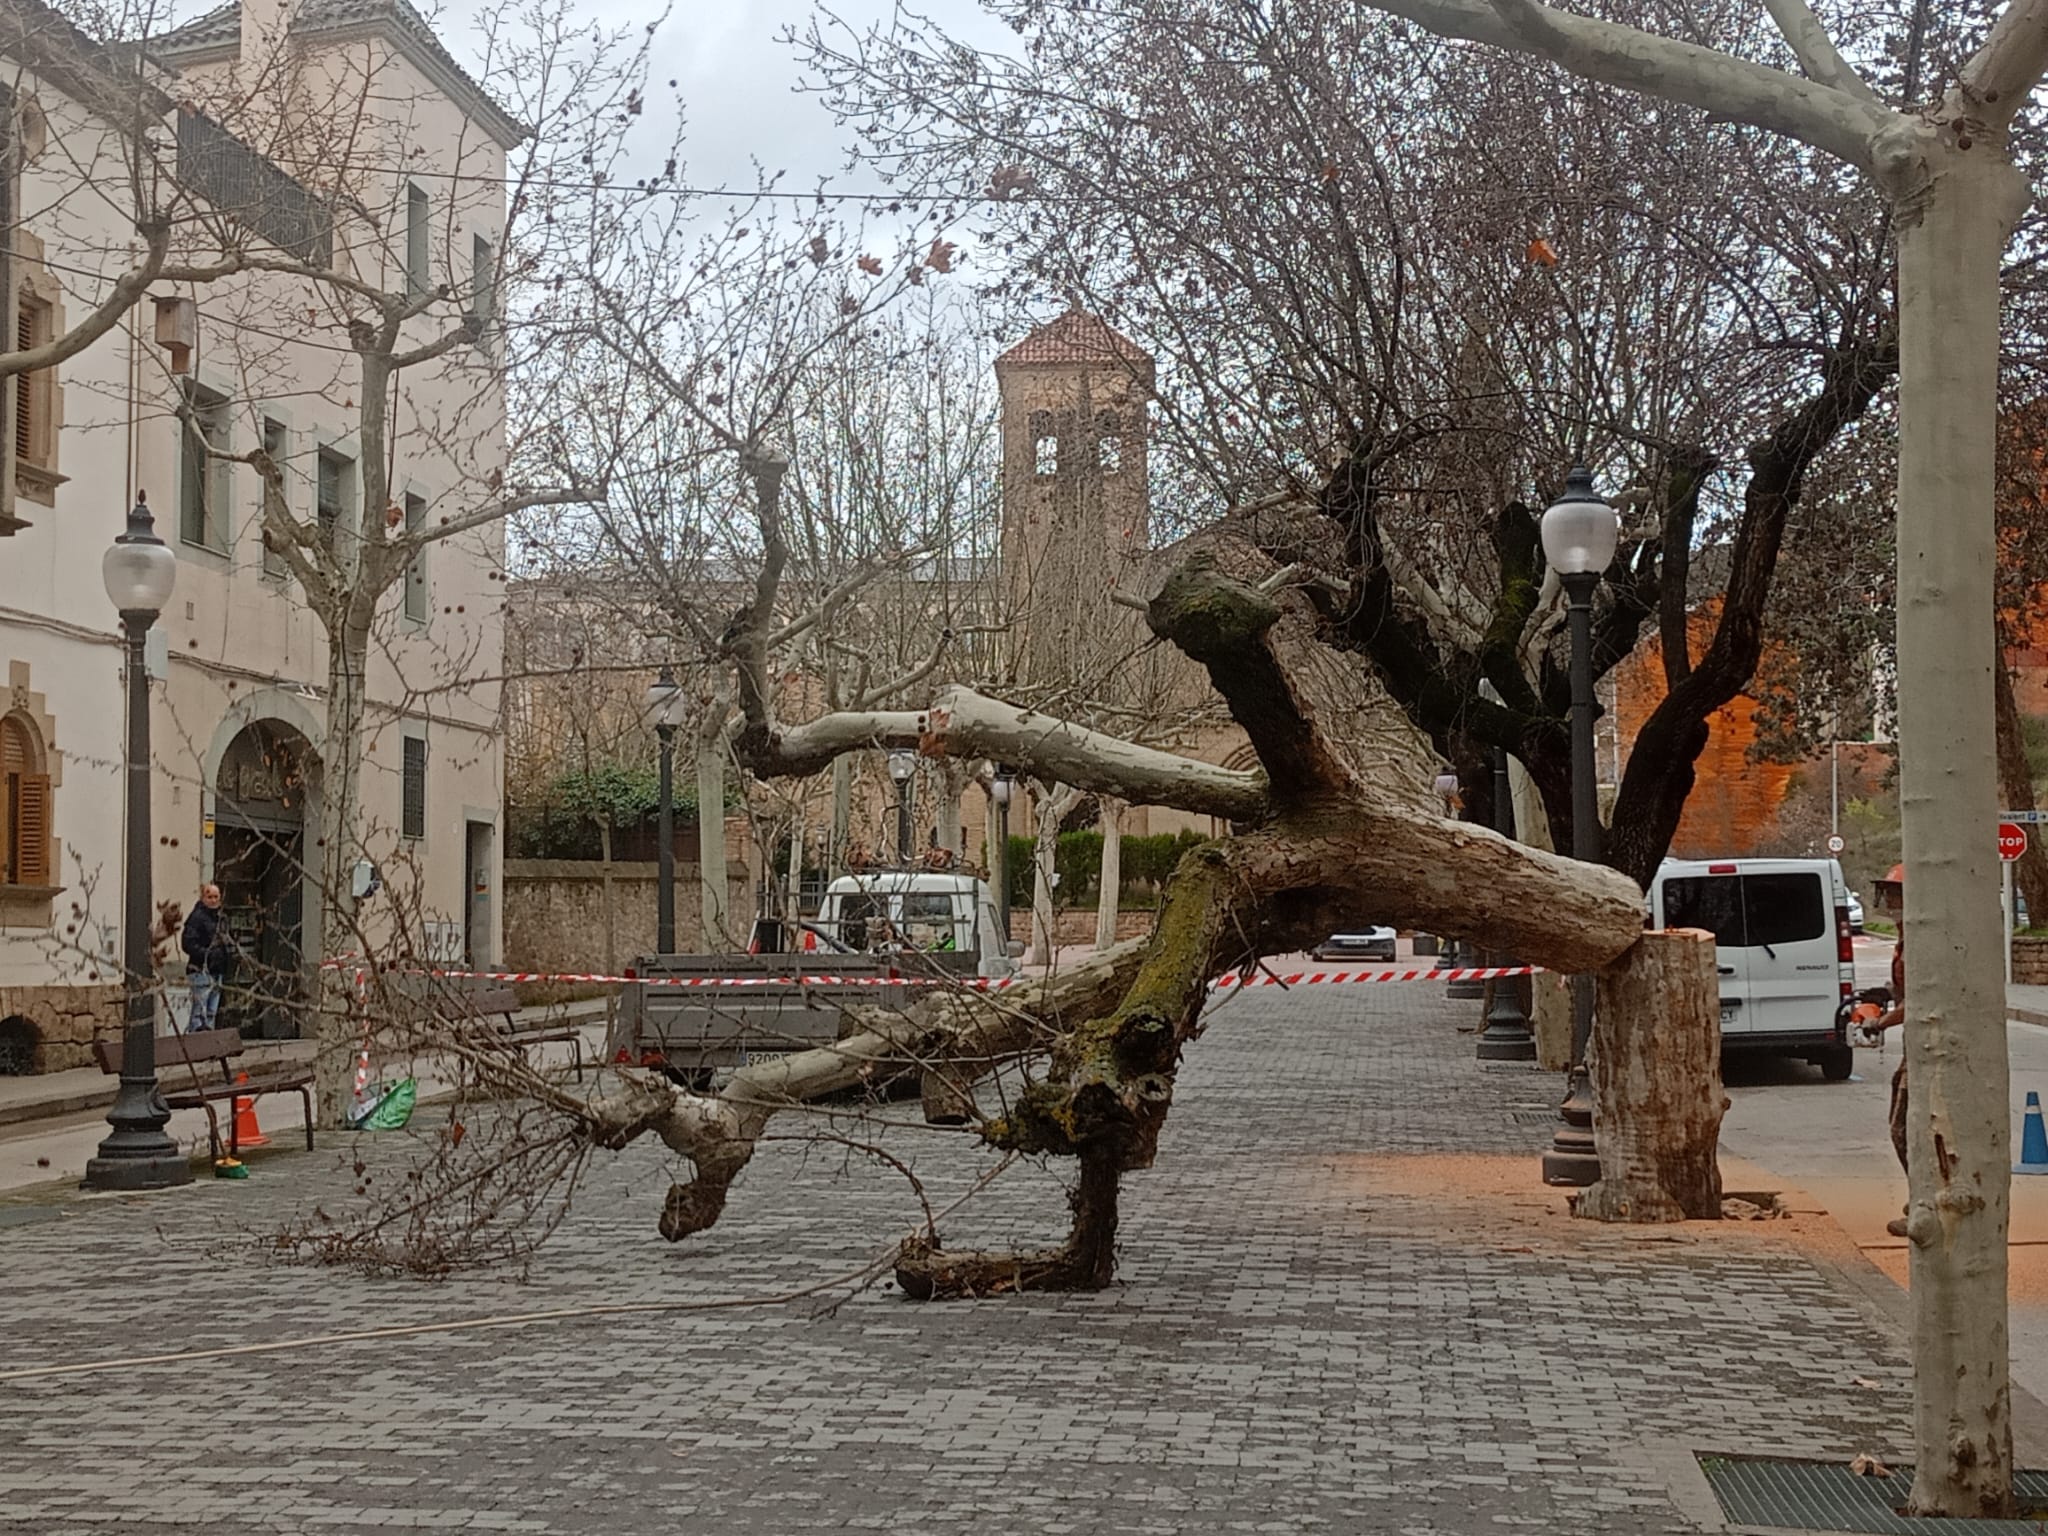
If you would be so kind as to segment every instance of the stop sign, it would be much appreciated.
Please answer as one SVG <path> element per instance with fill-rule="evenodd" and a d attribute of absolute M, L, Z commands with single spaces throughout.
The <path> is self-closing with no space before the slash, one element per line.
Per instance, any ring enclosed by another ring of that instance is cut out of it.
<path fill-rule="evenodd" d="M 1998 829 L 1998 847 L 2001 860 L 2011 862 L 2021 858 L 2028 846 L 2028 837 L 2024 828 L 2012 822 L 2000 822 Z"/>

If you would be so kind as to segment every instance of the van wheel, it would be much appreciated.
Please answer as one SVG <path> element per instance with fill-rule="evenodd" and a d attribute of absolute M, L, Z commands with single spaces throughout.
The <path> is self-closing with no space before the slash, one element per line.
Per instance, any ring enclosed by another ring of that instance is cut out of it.
<path fill-rule="evenodd" d="M 1826 1081 L 1841 1082 L 1848 1080 L 1852 1074 L 1854 1063 L 1854 1048 L 1845 1046 L 1828 1050 L 1821 1054 L 1818 1061 Z"/>

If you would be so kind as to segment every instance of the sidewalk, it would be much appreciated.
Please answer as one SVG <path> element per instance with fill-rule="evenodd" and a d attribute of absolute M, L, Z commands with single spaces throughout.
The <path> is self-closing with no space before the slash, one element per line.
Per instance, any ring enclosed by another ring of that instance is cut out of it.
<path fill-rule="evenodd" d="M 1255 989 L 1219 1002 L 1186 1060 L 1155 1167 L 1125 1179 L 1116 1286 L 1102 1293 L 914 1306 L 888 1287 L 827 1286 L 921 1223 L 919 1201 L 892 1168 L 796 1138 L 764 1144 L 714 1231 L 672 1246 L 653 1231 L 674 1159 L 650 1139 L 590 1161 L 564 1225 L 520 1274 L 458 1272 L 431 1285 L 276 1263 L 265 1239 L 307 1212 L 347 1213 L 361 1188 L 401 1188 L 415 1141 L 399 1135 L 270 1159 L 280 1174 L 133 1199 L 73 1199 L 14 1224 L 0 1242 L 0 1293 L 10 1296 L 8 1369 L 68 1367 L 0 1387 L 0 1519 L 49 1536 L 117 1529 L 502 1529 L 548 1536 L 655 1528 L 770 1534 L 1113 1531 L 1178 1536 L 1375 1531 L 1490 1536 L 1514 1527 L 1617 1536 L 1696 1532 L 1714 1506 L 1694 1459 L 1699 1452 L 1799 1455 L 1837 1464 L 1867 1450 L 1896 1465 L 1909 1442 L 1910 1363 L 1879 1277 L 1825 1217 L 1635 1228 L 1576 1222 L 1537 1171 L 1555 1120 L 1556 1075 L 1472 1059 L 1476 1005 L 1446 1002 L 1440 984 Z M 894 1114 L 841 1128 L 915 1168 L 950 1246 L 1046 1243 L 1066 1231 L 1065 1163 L 1018 1162 L 970 1199 L 996 1155 Z M 145 1396 L 163 1424 L 203 1424 L 237 1404 L 238 1433 L 143 1436 L 104 1406 L 114 1391 Z M 260 1350 L 202 1362 L 109 1359 L 254 1343 Z M 234 1300 L 181 1313 L 175 1339 L 162 1332 L 166 1299 L 199 1294 Z M 2017 1403 L 2023 1464 L 2038 1465 L 2037 1408 Z M 1730 1188 L 1769 1189 L 1755 1169 L 1730 1163 Z"/>
<path fill-rule="evenodd" d="M 93 1067 L 26 1077 L 0 1077 L 0 1192 L 57 1180 L 76 1181 L 108 1128 L 104 1117 L 115 1096 L 117 1079 Z M 583 1024 L 583 1059 L 588 1067 L 601 1060 L 604 1001 L 600 1000 L 520 1010 L 514 1017 L 521 1025 L 565 1017 Z M 266 1096 L 257 1103 L 260 1122 L 273 1147 L 303 1146 L 304 1107 L 297 1093 Z M 311 1040 L 251 1042 L 235 1065 L 252 1069 L 256 1062 L 270 1060 L 311 1061 L 315 1047 Z M 167 1129 L 195 1158 L 208 1149 L 208 1120 L 203 1110 L 174 1112 Z M 566 1043 L 529 1048 L 530 1058 L 552 1067 L 568 1067 L 574 1056 Z M 435 1076 L 430 1063 L 416 1068 L 423 1100 L 450 1086 Z"/>

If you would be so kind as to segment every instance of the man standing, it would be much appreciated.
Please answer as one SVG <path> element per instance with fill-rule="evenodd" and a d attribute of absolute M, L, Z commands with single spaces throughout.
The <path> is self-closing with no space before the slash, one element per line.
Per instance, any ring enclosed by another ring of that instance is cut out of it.
<path fill-rule="evenodd" d="M 1897 930 L 1890 979 L 1891 1003 L 1887 1011 L 1869 1026 L 1870 1032 L 1881 1035 L 1885 1029 L 1903 1025 L 1905 1018 L 1906 976 L 1904 951 L 1907 932 L 1903 912 L 1903 864 L 1895 865 L 1884 879 L 1875 882 L 1880 906 L 1895 919 Z M 1888 1116 L 1889 1135 L 1903 1173 L 1908 1169 L 1907 1136 L 1909 1101 L 1904 1047 L 1892 1080 Z M 1887 1223 L 1887 1232 L 1894 1236 L 1907 1237 L 1908 1211 Z"/>
<path fill-rule="evenodd" d="M 222 894 L 218 885 L 209 883 L 201 887 L 199 903 L 190 913 L 183 926 L 181 944 L 188 966 L 188 982 L 191 1003 L 188 1032 L 198 1032 L 215 1027 L 223 983 L 232 961 L 232 947 L 221 916 Z"/>

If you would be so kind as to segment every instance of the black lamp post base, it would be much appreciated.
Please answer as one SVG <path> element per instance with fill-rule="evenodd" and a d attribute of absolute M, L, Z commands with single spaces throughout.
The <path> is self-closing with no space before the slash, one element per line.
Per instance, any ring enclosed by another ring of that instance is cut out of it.
<path fill-rule="evenodd" d="M 1495 1026 L 1490 1023 L 1476 1042 L 1476 1058 L 1483 1061 L 1536 1061 L 1538 1054 L 1535 1041 L 1525 1025 L 1518 1036 L 1510 1030 L 1496 1031 Z"/>
<path fill-rule="evenodd" d="M 98 1192 L 156 1190 L 190 1183 L 193 1177 L 190 1161 L 169 1137 L 162 1137 L 162 1148 L 109 1151 L 109 1147 L 122 1133 L 117 1133 L 101 1144 L 100 1154 L 88 1160 L 82 1189 Z"/>
<path fill-rule="evenodd" d="M 1543 1181 L 1549 1186 L 1589 1187 L 1599 1181 L 1601 1171 L 1597 1153 L 1592 1151 L 1580 1152 L 1564 1151 L 1554 1147 L 1542 1156 Z"/>
<path fill-rule="evenodd" d="M 1559 1108 L 1561 1123 L 1554 1134 L 1552 1146 L 1543 1156 L 1543 1181 L 1549 1185 L 1589 1186 L 1599 1180 L 1601 1172 L 1592 1121 L 1592 1096 L 1589 1078 L 1583 1066 L 1575 1066 L 1569 1076 L 1567 1097 Z"/>

